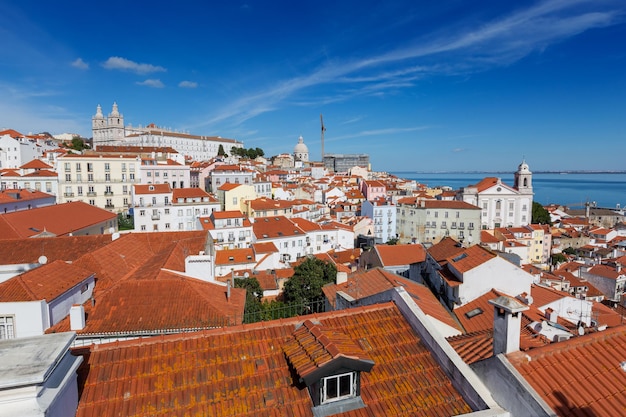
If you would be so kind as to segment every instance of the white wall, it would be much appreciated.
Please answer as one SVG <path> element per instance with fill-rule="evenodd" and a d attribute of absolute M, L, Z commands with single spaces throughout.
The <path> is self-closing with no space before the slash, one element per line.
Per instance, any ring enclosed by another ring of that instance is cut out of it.
<path fill-rule="evenodd" d="M 54 325 L 68 316 L 72 305 L 77 304 L 82 304 L 91 298 L 91 297 L 95 283 L 94 274 L 60 296 L 51 301 L 48 305 L 50 317 L 50 326 Z M 88 287 L 81 293 L 84 284 Z"/>
<path fill-rule="evenodd" d="M 0 315 L 14 315 L 14 333 L 16 338 L 35 336 L 43 335 L 45 330 L 50 327 L 48 313 L 48 309 L 45 300 L 40 301 L 18 302 L 8 302 L 0 303 Z"/>

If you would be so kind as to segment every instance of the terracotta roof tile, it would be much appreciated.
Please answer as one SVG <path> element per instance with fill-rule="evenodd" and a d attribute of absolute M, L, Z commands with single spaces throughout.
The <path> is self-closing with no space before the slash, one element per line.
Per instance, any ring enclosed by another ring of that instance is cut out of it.
<path fill-rule="evenodd" d="M 47 262 L 52 262 L 56 260 L 74 261 L 80 257 L 107 245 L 112 241 L 111 235 L 89 235 L 85 236 L 65 236 L 52 239 L 34 239 L 30 238 L 6 240 L 0 240 L 0 265 L 4 265 L 24 263 L 32 264 L 37 263 L 41 256 L 45 256 Z"/>
<path fill-rule="evenodd" d="M 64 293 L 93 275 L 92 272 L 74 265 L 65 262 L 61 260 L 58 260 L 29 271 L 0 283 L 0 302 L 28 301 L 45 300 L 49 303 Z"/>
<path fill-rule="evenodd" d="M 292 339 L 296 326 L 302 323 L 302 317 L 236 327 L 93 346 L 85 350 L 85 360 L 79 372 L 81 398 L 76 416 L 119 415 L 140 417 L 156 415 L 259 416 L 313 416 L 312 403 L 307 389 L 295 379 L 281 346 Z M 461 397 L 429 351 L 392 303 L 310 316 L 310 320 L 331 332 L 342 334 L 355 351 L 360 350 L 375 363 L 371 371 L 361 373 L 361 396 L 367 407 L 340 414 L 354 417 L 375 415 L 424 416 L 458 415 L 471 412 L 471 408 Z"/>
<path fill-rule="evenodd" d="M 474 245 L 465 249 L 464 249 L 462 253 L 451 256 L 447 260 L 448 265 L 462 274 L 471 270 L 484 263 L 493 259 L 498 255 L 496 255 L 487 249 L 479 245 Z"/>
<path fill-rule="evenodd" d="M 626 373 L 623 368 L 623 364 L 626 360 L 626 326 L 620 326 L 615 328 L 578 337 L 569 340 L 535 349 L 522 353 L 514 353 L 506 356 L 517 370 L 552 409 L 561 417 L 577 415 L 584 409 L 585 415 L 608 416 L 622 416 L 626 407 Z"/>
<path fill-rule="evenodd" d="M 172 198 L 173 202 L 177 202 L 178 199 L 183 198 L 206 198 L 210 197 L 209 201 L 213 202 L 218 201 L 213 197 L 212 197 L 205 191 L 199 188 L 176 188 L 172 190 L 173 195 Z"/>
<path fill-rule="evenodd" d="M 20 169 L 38 169 L 36 170 L 42 169 L 49 170 L 54 168 L 41 160 L 39 159 L 34 159 L 21 166 L 20 165 Z"/>
<path fill-rule="evenodd" d="M 426 258 L 426 253 L 422 245 L 414 244 L 408 244 L 388 245 L 382 244 L 374 246 L 374 249 L 378 254 L 384 266 L 408 265 L 416 263 L 424 262 Z"/>
<path fill-rule="evenodd" d="M 455 320 L 453 316 L 437 299 L 428 287 L 395 274 L 387 271 L 381 268 L 375 268 L 367 271 L 359 271 L 350 275 L 345 283 L 339 284 L 328 284 L 323 287 L 323 291 L 329 302 L 333 307 L 335 305 L 336 295 L 338 291 L 342 291 L 351 297 L 357 300 L 384 292 L 397 287 L 403 287 L 411 296 L 424 313 L 458 330 L 462 330 L 459 322 Z"/>
<path fill-rule="evenodd" d="M 77 201 L 10 213 L 0 216 L 0 239 L 9 239 L 24 238 L 37 235 L 45 230 L 58 236 L 62 236 L 108 221 L 112 221 L 117 218 L 116 214 L 82 202 Z"/>
<path fill-rule="evenodd" d="M 153 194 L 160 194 L 169 193 L 172 191 L 168 182 L 164 184 L 134 184 L 134 190 L 136 195 Z"/>
<path fill-rule="evenodd" d="M 452 238 L 446 237 L 426 251 L 436 262 L 440 263 L 450 257 L 452 257 L 460 253 L 464 250 L 460 243 Z"/>

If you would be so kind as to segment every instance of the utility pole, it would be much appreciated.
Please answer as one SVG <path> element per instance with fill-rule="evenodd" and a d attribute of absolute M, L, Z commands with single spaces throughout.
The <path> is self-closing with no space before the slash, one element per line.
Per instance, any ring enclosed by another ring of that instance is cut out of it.
<path fill-rule="evenodd" d="M 323 120 L 322 114 L 320 114 L 321 130 L 321 148 L 322 164 L 324 160 L 324 133 L 326 129 L 324 125 Z"/>

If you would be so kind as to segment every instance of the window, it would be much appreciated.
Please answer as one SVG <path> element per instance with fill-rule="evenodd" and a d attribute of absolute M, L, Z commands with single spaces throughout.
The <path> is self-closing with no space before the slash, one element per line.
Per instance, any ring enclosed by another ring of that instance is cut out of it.
<path fill-rule="evenodd" d="M 46 182 L 45 184 L 46 192 L 52 192 L 52 183 L 50 182 Z"/>
<path fill-rule="evenodd" d="M 65 176 L 65 180 L 68 182 L 71 182 L 71 174 L 66 174 Z"/>
<path fill-rule="evenodd" d="M 93 182 L 94 180 L 93 174 L 88 174 L 88 182 Z"/>
<path fill-rule="evenodd" d="M 321 404 L 341 400 L 347 398 L 354 397 L 356 394 L 356 373 L 353 372 L 322 378 L 321 389 Z"/>
<path fill-rule="evenodd" d="M 67 163 L 64 163 L 64 168 L 65 172 L 69 172 L 71 171 L 71 167 L 69 162 L 65 162 Z"/>
<path fill-rule="evenodd" d="M 168 209 L 164 209 L 164 214 L 169 215 L 170 214 L 170 210 Z"/>
<path fill-rule="evenodd" d="M 145 210 L 140 210 L 140 216 L 145 216 Z"/>
<path fill-rule="evenodd" d="M 152 199 L 152 204 L 155 205 L 157 204 L 157 198 L 153 196 Z"/>
<path fill-rule="evenodd" d="M 165 223 L 165 229 L 170 229 L 170 223 Z"/>
<path fill-rule="evenodd" d="M 95 206 L 95 201 L 94 199 L 90 199 L 89 202 L 90 205 Z"/>
<path fill-rule="evenodd" d="M 104 164 L 105 166 L 105 171 L 110 171 L 110 163 L 106 163 Z"/>
<path fill-rule="evenodd" d="M 15 338 L 14 329 L 14 316 L 0 316 L 0 340 L 5 339 L 11 339 Z"/>
<path fill-rule="evenodd" d="M 111 181 L 111 177 L 110 173 L 105 173 L 105 181 L 109 182 Z"/>
<path fill-rule="evenodd" d="M 141 225 L 141 231 L 146 231 L 146 225 Z"/>
<path fill-rule="evenodd" d="M 93 163 L 87 163 L 87 171 L 89 172 L 93 172 Z"/>
<path fill-rule="evenodd" d="M 81 172 L 81 163 L 76 163 L 76 172 Z"/>
<path fill-rule="evenodd" d="M 82 186 L 78 186 L 77 189 L 77 194 L 80 196 L 84 195 L 83 194 L 83 188 Z"/>

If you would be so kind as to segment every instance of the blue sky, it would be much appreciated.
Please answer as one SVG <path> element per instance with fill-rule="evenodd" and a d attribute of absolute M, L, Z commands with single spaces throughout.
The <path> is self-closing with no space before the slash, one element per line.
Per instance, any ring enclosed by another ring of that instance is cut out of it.
<path fill-rule="evenodd" d="M 321 158 L 320 113 L 324 116 L 326 153 L 368 153 L 374 170 L 498 170 L 513 171 L 524 157 L 532 170 L 567 169 L 625 169 L 626 142 L 626 2 L 620 0 L 468 1 L 265 1 L 228 2 L 170 1 L 135 2 L 114 0 L 105 2 L 24 0 L 0 3 L 0 118 L 0 128 L 12 128 L 24 132 L 72 132 L 91 137 L 91 118 L 100 103 L 106 115 L 116 101 L 128 125 L 154 124 L 200 135 L 214 135 L 241 140 L 246 147 L 261 147 L 268 156 L 291 151 L 302 134 L 314 161 Z"/>

